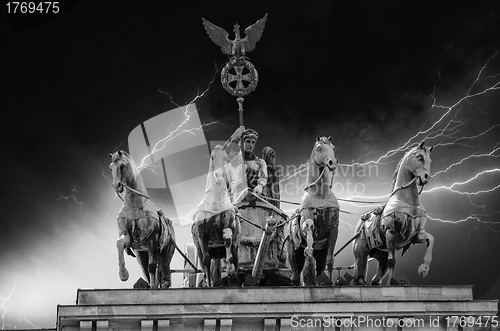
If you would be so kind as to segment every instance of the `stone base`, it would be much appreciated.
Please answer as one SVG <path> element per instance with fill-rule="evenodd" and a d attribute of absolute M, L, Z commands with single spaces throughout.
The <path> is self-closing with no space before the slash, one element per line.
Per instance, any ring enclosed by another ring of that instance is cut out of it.
<path fill-rule="evenodd" d="M 472 299 L 472 286 L 393 286 L 365 287 L 347 286 L 341 287 L 330 286 L 322 287 L 208 288 L 188 288 L 157 290 L 144 289 L 118 290 L 78 290 L 76 305 L 58 305 L 57 330 L 263 330 L 449 330 L 459 330 L 458 324 L 453 325 L 453 316 L 473 316 L 477 317 L 496 316 L 498 307 L 498 300 L 482 301 Z"/>

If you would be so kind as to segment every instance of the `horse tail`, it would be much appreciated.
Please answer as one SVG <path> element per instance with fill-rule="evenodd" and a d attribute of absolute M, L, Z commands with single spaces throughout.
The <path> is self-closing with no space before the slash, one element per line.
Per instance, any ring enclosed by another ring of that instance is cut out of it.
<path fill-rule="evenodd" d="M 171 220 L 165 216 L 161 210 L 158 210 L 159 229 L 158 234 L 159 261 L 160 270 L 159 271 L 159 280 L 161 288 L 169 288 L 171 285 L 171 275 L 170 266 L 175 249 L 175 236 L 173 226 Z"/>
<path fill-rule="evenodd" d="M 175 241 L 175 237 L 174 230 L 172 223 L 172 221 L 164 215 L 162 211 L 159 208 L 158 212 L 159 224 L 159 243 L 160 251 L 162 251 L 171 241 Z"/>

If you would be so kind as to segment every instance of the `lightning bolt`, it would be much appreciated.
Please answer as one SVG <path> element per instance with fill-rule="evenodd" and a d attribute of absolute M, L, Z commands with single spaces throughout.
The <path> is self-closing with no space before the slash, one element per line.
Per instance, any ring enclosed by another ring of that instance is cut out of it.
<path fill-rule="evenodd" d="M 500 144 L 498 142 L 494 147 L 492 151 L 488 153 L 478 154 L 474 154 L 467 156 L 463 158 L 459 161 L 451 164 L 445 169 L 437 172 L 432 176 L 435 177 L 443 173 L 445 173 L 452 168 L 460 165 L 464 162 L 470 159 L 475 158 L 489 157 L 493 157 L 495 158 L 500 156 L 500 155 L 494 155 L 500 148 L 500 147 L 496 147 Z"/>
<path fill-rule="evenodd" d="M 500 168 L 494 168 L 496 169 L 491 169 L 482 171 L 478 173 L 472 177 L 462 182 L 456 182 L 449 186 L 444 186 L 446 185 L 436 187 L 425 191 L 423 192 L 429 193 L 434 191 L 443 189 L 448 190 L 455 193 L 466 195 L 477 195 L 479 194 L 492 192 L 500 187 L 500 184 L 491 189 L 474 191 L 475 192 L 465 192 L 458 190 L 457 190 L 453 188 L 460 185 L 464 185 L 472 182 L 477 179 L 481 176 L 485 174 L 500 172 Z"/>
<path fill-rule="evenodd" d="M 484 214 L 486 213 L 478 214 L 473 214 L 461 219 L 455 220 L 448 220 L 430 216 L 430 215 L 426 216 L 430 219 L 437 222 L 444 223 L 454 223 L 452 224 L 463 223 L 472 220 L 476 221 L 476 222 L 485 224 L 494 225 L 500 225 L 500 223 L 499 222 L 491 221 L 486 221 L 482 220 L 482 218 L 487 217 L 492 217 L 500 214 L 500 211 L 497 211 L 493 213 Z M 494 231 L 500 233 L 500 229 Z"/>
<path fill-rule="evenodd" d="M 13 297 L 17 287 L 17 281 L 13 287 L 10 293 L 7 297 L 0 297 L 0 301 L 1 303 L 0 308 L 1 318 L 1 330 L 14 329 L 18 329 L 18 326 L 14 325 L 17 324 L 20 326 L 24 323 L 28 323 L 32 328 L 37 328 L 27 317 L 26 311 L 28 310 L 29 306 L 35 298 L 34 293 L 29 300 L 25 302 L 23 307 L 17 315 L 17 323 L 12 324 L 6 323 L 7 315 L 12 316 L 14 315 L 13 311 L 15 310 L 15 304 L 11 302 L 14 298 Z M 16 318 L 13 319 L 16 320 Z"/>
<path fill-rule="evenodd" d="M 219 123 L 218 121 L 213 121 L 209 123 L 203 124 L 196 128 L 185 129 L 184 127 L 191 117 L 193 113 L 188 111 L 188 107 L 199 99 L 203 97 L 209 90 L 211 86 L 215 79 L 215 74 L 213 78 L 210 82 L 205 90 L 201 94 L 198 90 L 196 95 L 187 105 L 183 107 L 179 105 L 173 100 L 173 96 L 169 93 L 164 91 L 159 90 L 159 92 L 168 96 L 171 102 L 178 107 L 185 109 L 183 110 L 185 117 L 185 119 L 173 129 L 169 128 L 170 133 L 156 143 L 149 154 L 145 156 L 142 160 L 138 165 L 138 168 L 141 169 L 144 165 L 145 160 L 152 156 L 155 153 L 165 148 L 168 141 L 170 141 L 183 134 L 193 134 L 194 131 L 200 130 L 211 125 Z M 220 68 L 215 71 L 217 72 Z"/>
<path fill-rule="evenodd" d="M 111 182 L 113 180 L 104 174 L 110 171 L 108 170 L 106 171 L 99 163 L 98 165 L 101 169 L 101 173 L 102 177 L 106 178 L 107 180 Z"/>
<path fill-rule="evenodd" d="M 195 134 L 192 132 L 201 130 L 206 127 L 220 122 L 217 121 L 213 121 L 209 123 L 203 124 L 199 127 L 187 129 L 183 128 L 189 120 L 193 112 L 188 112 L 188 106 L 193 103 L 198 99 L 202 97 L 208 90 L 210 86 L 200 95 L 197 95 L 188 105 L 184 106 L 184 112 L 185 118 L 177 127 L 170 131 L 168 135 L 158 141 L 153 147 L 150 153 L 145 156 L 142 160 L 138 167 L 140 169 L 145 166 L 144 162 L 154 154 L 160 151 L 166 147 L 166 143 L 170 141 L 183 134 Z M 168 95 L 166 92 L 160 91 L 160 92 Z"/>
<path fill-rule="evenodd" d="M 182 122 L 173 128 L 171 127 L 168 128 L 169 133 L 163 138 L 158 141 L 152 148 L 150 153 L 145 156 L 137 165 L 139 169 L 146 168 L 156 174 L 155 167 L 161 167 L 153 164 L 146 166 L 145 164 L 146 160 L 158 152 L 166 148 L 168 142 L 173 140 L 183 134 L 192 134 L 196 131 L 202 130 L 215 124 L 219 124 L 219 121 L 211 121 L 211 122 L 202 124 L 195 128 L 186 129 L 186 125 L 194 112 L 189 112 L 188 107 L 207 94 L 211 86 L 215 80 L 215 74 L 219 71 L 222 66 L 218 68 L 216 64 L 216 71 L 213 78 L 205 89 L 200 93 L 199 88 L 196 95 L 187 105 L 183 106 L 180 105 L 175 102 L 172 94 L 161 90 L 158 91 L 161 93 L 167 95 L 171 103 L 182 109 L 185 117 Z M 193 209 L 185 215 L 174 218 L 171 220 L 191 220 L 196 213 L 196 209 Z M 181 202 L 175 202 L 178 203 L 186 203 L 197 202 L 195 201 L 185 201 Z"/>
<path fill-rule="evenodd" d="M 61 199 L 68 200 L 72 200 L 76 202 L 77 204 L 81 205 L 84 203 L 78 200 L 76 195 L 78 192 L 75 186 L 74 186 L 70 195 L 66 196 L 63 195 L 59 193 L 59 197 L 56 200 L 56 201 Z"/>
<path fill-rule="evenodd" d="M 431 195 L 440 191 L 445 191 L 467 197 L 471 205 L 475 208 L 485 210 L 486 204 L 474 202 L 471 198 L 476 196 L 475 200 L 498 191 L 500 187 L 495 181 L 500 171 L 497 160 L 500 155 L 500 143 L 496 134 L 500 124 L 494 123 L 479 132 L 463 134 L 463 132 L 469 132 L 474 126 L 473 118 L 467 118 L 470 111 L 470 105 L 474 107 L 475 114 L 479 113 L 490 115 L 471 101 L 500 89 L 500 73 L 489 75 L 484 74 L 490 62 L 497 56 L 498 50 L 481 66 L 463 96 L 456 99 L 448 105 L 440 104 L 436 96 L 437 84 L 441 77 L 439 72 L 431 95 L 432 103 L 426 113 L 430 114 L 417 131 L 394 148 L 373 159 L 364 162 L 360 161 L 367 158 L 366 149 L 361 151 L 358 159 L 350 164 L 341 164 L 342 167 L 368 166 L 372 164 L 383 165 L 398 161 L 393 159 L 398 153 L 402 153 L 424 140 L 435 140 L 434 147 L 461 147 L 460 154 L 465 149 L 477 149 L 485 145 L 478 139 L 494 139 L 491 147 L 486 151 L 468 153 L 459 157 L 455 160 L 444 160 L 439 163 L 448 163 L 445 167 L 432 175 L 433 179 L 444 177 L 444 175 L 453 171 L 482 162 L 479 169 L 471 173 L 470 166 L 466 172 L 470 175 L 464 179 L 457 180 L 437 186 L 431 187 L 435 180 L 431 181 L 422 194 Z M 497 228 L 500 222 L 487 219 L 500 213 L 500 211 L 494 211 L 490 213 L 474 213 L 458 219 L 442 217 L 428 216 L 430 220 L 447 224 L 454 224 L 472 221 L 485 226 L 490 230 L 500 233 L 500 229 Z M 362 207 L 351 199 L 375 200 L 387 199 L 390 194 L 382 195 L 351 195 L 345 199 L 340 199 L 351 203 L 352 207 Z M 379 187 L 388 183 L 378 183 Z M 435 215 L 430 210 L 429 215 Z M 462 178 L 464 172 L 460 172 Z"/>
<path fill-rule="evenodd" d="M 25 304 L 23 308 L 19 314 L 19 322 L 22 323 L 22 322 L 23 321 L 29 324 L 34 328 L 38 328 L 26 317 L 26 311 L 28 310 L 29 306 L 34 299 L 35 298 L 35 294 L 33 294 L 30 300 L 28 300 Z M 20 320 L 22 319 L 22 321 Z"/>
<path fill-rule="evenodd" d="M 470 140 L 478 138 L 488 133 L 492 130 L 500 126 L 500 124 L 496 124 L 488 129 L 476 135 L 465 137 L 461 137 L 457 138 L 453 141 L 445 143 L 438 143 L 433 146 L 445 146 L 462 145 L 468 147 L 472 147 L 470 146 L 462 143 L 459 141 L 466 140 Z"/>
<path fill-rule="evenodd" d="M 280 183 L 296 176 L 302 173 L 308 169 L 308 163 L 304 163 L 300 165 L 299 166 L 299 167 L 288 172 L 279 182 Z"/>
<path fill-rule="evenodd" d="M 9 309 L 7 306 L 7 302 L 11 299 L 15 291 L 17 284 L 16 282 L 10 294 L 6 297 L 5 298 L 1 297 L 0 296 L 0 301 L 2 301 L 2 304 L 0 305 L 0 309 L 2 313 L 1 317 L 2 323 L 2 328 L 1 328 L 3 331 L 6 325 L 5 322 L 5 317 Z"/>
<path fill-rule="evenodd" d="M 354 163 L 348 166 L 359 165 L 363 166 L 374 163 L 379 164 L 382 159 L 389 158 L 400 152 L 404 151 L 409 148 L 417 144 L 414 140 L 418 137 L 425 136 L 419 140 L 429 140 L 436 137 L 443 136 L 446 131 L 453 130 L 456 134 L 456 130 L 459 126 L 463 126 L 465 122 L 455 120 L 456 116 L 460 109 L 456 110 L 458 106 L 465 101 L 470 102 L 471 99 L 484 95 L 489 92 L 500 89 L 500 82 L 496 82 L 482 90 L 477 92 L 471 92 L 481 78 L 483 72 L 486 68 L 491 60 L 497 55 L 498 51 L 489 58 L 479 71 L 475 79 L 464 96 L 450 106 L 441 105 L 437 103 L 437 99 L 435 95 L 435 88 L 431 95 L 433 102 L 428 111 L 439 110 L 443 110 L 444 112 L 437 120 L 426 129 L 422 129 L 430 119 L 429 119 L 421 126 L 419 131 L 412 136 L 405 142 L 397 148 L 390 150 L 375 160 L 371 160 L 365 163 Z M 448 122 L 443 129 L 435 130 L 438 125 L 446 121 L 445 119 L 455 111 L 454 117 L 450 120 Z M 456 125 L 450 129 L 450 125 L 456 123 Z M 492 79 L 498 75 L 487 77 Z"/>

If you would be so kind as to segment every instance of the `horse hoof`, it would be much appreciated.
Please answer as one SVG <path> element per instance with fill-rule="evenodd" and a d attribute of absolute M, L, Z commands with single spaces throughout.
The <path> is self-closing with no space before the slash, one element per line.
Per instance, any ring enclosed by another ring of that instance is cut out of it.
<path fill-rule="evenodd" d="M 129 279 L 129 273 L 127 269 L 125 269 L 121 271 L 120 270 L 119 274 L 121 281 L 125 282 L 126 281 Z"/>
<path fill-rule="evenodd" d="M 422 264 L 422 265 L 419 266 L 418 271 L 418 275 L 423 278 L 424 277 L 426 277 L 428 273 L 429 269 L 429 267 Z"/>
<path fill-rule="evenodd" d="M 354 278 L 352 279 L 350 284 L 353 286 L 369 286 L 369 284 L 362 278 L 356 279 Z"/>
<path fill-rule="evenodd" d="M 237 276 L 233 275 L 229 275 L 231 276 L 228 276 L 228 285 L 231 286 L 238 286 L 238 280 Z"/>
<path fill-rule="evenodd" d="M 234 275 L 235 273 L 235 268 L 234 264 L 230 263 L 227 266 L 227 271 L 228 275 Z"/>

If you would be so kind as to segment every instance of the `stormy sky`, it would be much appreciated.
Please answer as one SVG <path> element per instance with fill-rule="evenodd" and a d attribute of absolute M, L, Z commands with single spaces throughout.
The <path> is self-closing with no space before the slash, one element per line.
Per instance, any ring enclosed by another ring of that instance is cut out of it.
<path fill-rule="evenodd" d="M 420 279 L 416 272 L 426 248 L 414 245 L 397 263 L 397 271 L 405 274 L 413 285 L 474 285 L 475 299 L 498 299 L 500 295 L 500 213 L 499 202 L 500 92 L 500 39 L 499 32 L 500 8 L 498 1 L 274 1 L 252 2 L 216 1 L 173 3 L 169 1 L 61 1 L 61 14 L 48 18 L 8 15 L 5 6 L 0 21 L 0 72 L 2 79 L 1 196 L 3 215 L 0 227 L 0 312 L 3 328 L 55 327 L 56 304 L 74 304 L 77 288 L 130 288 L 141 275 L 135 259 L 126 259 L 131 275 L 128 282 L 119 281 L 115 242 L 117 237 L 116 216 L 122 204 L 111 188 L 108 153 L 118 149 L 128 150 L 128 136 L 135 127 L 155 116 L 187 103 L 209 88 L 195 103 L 202 123 L 218 122 L 206 127 L 206 140 L 226 140 L 238 126 L 238 103 L 220 84 L 220 70 L 228 58 L 209 38 L 202 25 L 202 17 L 227 30 L 233 40 L 233 26 L 237 21 L 242 30 L 269 13 L 263 36 L 248 56 L 260 75 L 257 88 L 244 101 L 244 124 L 258 131 L 257 155 L 266 145 L 275 148 L 279 164 L 287 171 L 299 167 L 309 157 L 316 135 L 332 136 L 341 166 L 335 178 L 337 197 L 384 201 L 390 192 L 392 175 L 405 150 L 423 140 L 434 147 L 430 173 L 435 174 L 420 197 L 428 213 L 426 228 L 435 238 L 434 257 L 428 277 Z M 342 202 L 338 248 L 352 237 L 358 216 L 374 206 Z M 304 180 L 303 173 L 282 182 L 283 198 L 292 202 L 300 201 Z M 189 226 L 176 226 L 178 246 L 192 241 Z M 347 266 L 354 262 L 350 246 L 338 256 L 334 265 Z M 182 269 L 182 258 L 176 253 L 172 267 Z M 296 206 L 284 203 L 281 208 L 290 213 Z M 174 286 L 180 286 L 180 275 L 175 275 Z"/>

